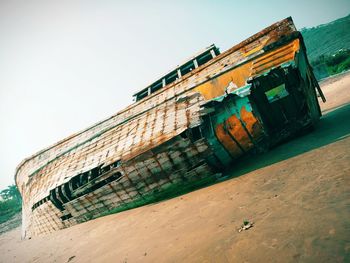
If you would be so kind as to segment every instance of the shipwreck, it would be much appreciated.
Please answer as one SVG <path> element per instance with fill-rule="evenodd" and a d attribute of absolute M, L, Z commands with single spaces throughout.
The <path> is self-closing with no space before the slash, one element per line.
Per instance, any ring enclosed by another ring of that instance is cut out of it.
<path fill-rule="evenodd" d="M 69 227 L 113 211 L 126 209 L 152 201 L 152 196 L 208 178 L 214 178 L 227 169 L 234 166 L 235 161 L 245 155 L 266 149 L 315 124 L 321 116 L 317 95 L 324 97 L 308 61 L 302 36 L 296 29 L 290 17 L 272 25 L 222 53 L 215 45 L 211 45 L 134 95 L 134 103 L 112 116 L 37 153 L 22 161 L 16 169 L 15 180 L 23 199 L 22 237 L 27 238 Z"/>

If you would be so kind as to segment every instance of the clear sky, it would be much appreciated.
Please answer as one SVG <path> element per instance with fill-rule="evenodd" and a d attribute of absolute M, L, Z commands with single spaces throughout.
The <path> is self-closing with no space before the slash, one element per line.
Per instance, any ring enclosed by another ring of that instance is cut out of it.
<path fill-rule="evenodd" d="M 297 28 L 316 26 L 350 14 L 350 0 L 256 1 L 113 1 L 102 0 L 90 1 L 32 1 L 0 0 L 0 170 L 0 190 L 12 183 L 16 166 L 22 159 L 51 144 L 115 113 L 132 102 L 132 93 L 142 88 L 198 51 L 214 43 L 223 51 L 269 25 L 288 16 L 292 16 Z"/>

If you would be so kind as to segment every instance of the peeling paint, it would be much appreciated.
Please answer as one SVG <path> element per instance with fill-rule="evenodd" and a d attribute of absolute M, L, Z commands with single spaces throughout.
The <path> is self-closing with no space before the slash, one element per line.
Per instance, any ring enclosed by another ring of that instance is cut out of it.
<path fill-rule="evenodd" d="M 211 59 L 188 72 L 181 72 L 180 79 L 167 84 L 162 81 L 163 87 L 151 92 L 115 115 L 61 141 L 24 160 L 17 168 L 15 177 L 16 183 L 23 197 L 23 213 L 22 236 L 26 238 L 56 231 L 97 217 L 112 211 L 119 211 L 154 201 L 162 193 L 198 184 L 202 181 L 215 180 L 218 174 L 222 172 L 245 154 L 257 152 L 277 143 L 303 128 L 313 124 L 318 120 L 320 113 L 315 91 L 318 86 L 307 59 L 301 35 L 297 32 L 290 17 L 274 24 L 221 54 L 217 54 Z M 277 100 L 267 98 L 265 94 L 274 94 L 268 90 L 283 85 L 287 92 Z M 149 89 L 142 89 L 142 94 Z"/>

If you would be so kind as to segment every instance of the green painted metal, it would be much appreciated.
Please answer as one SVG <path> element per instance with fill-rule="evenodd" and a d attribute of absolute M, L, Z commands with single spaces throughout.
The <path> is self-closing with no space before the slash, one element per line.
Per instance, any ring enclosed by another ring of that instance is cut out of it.
<path fill-rule="evenodd" d="M 220 162 L 226 166 L 230 164 L 235 158 L 231 156 L 224 146 L 222 144 L 217 137 L 215 133 L 215 129 L 218 125 L 222 124 L 229 118 L 234 115 L 241 120 L 240 112 L 243 107 L 250 112 L 252 111 L 252 107 L 248 96 L 242 97 L 235 94 L 239 93 L 237 89 L 236 91 L 214 99 L 205 104 L 207 108 L 210 107 L 216 110 L 207 116 L 205 116 L 205 120 L 202 126 L 202 133 L 207 139 L 209 143 L 213 148 L 216 155 Z M 247 88 L 248 87 L 243 87 L 242 90 Z"/>

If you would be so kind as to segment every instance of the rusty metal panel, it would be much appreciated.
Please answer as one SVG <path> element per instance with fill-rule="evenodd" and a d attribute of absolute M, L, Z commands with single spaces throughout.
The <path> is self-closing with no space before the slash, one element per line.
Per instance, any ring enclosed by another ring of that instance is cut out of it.
<path fill-rule="evenodd" d="M 228 69 L 219 76 L 196 87 L 196 90 L 199 92 L 208 100 L 224 95 L 226 90 L 232 91 L 246 85 L 248 80 L 271 69 L 289 61 L 293 61 L 296 53 L 299 49 L 299 39 L 295 39 L 283 46 L 274 50 L 263 52 L 254 53 L 256 56 L 250 55 L 250 60 L 242 60 L 236 61 L 236 64 Z"/>

